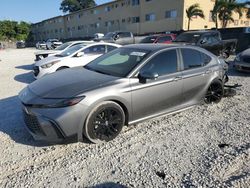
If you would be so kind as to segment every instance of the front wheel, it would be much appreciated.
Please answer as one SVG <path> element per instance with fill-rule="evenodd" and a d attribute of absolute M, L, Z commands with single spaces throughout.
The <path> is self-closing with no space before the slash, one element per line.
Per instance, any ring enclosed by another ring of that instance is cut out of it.
<path fill-rule="evenodd" d="M 205 96 L 205 103 L 209 104 L 212 103 L 219 103 L 221 100 L 224 94 L 224 87 L 222 81 L 218 80 L 214 80 L 216 81 L 213 81 L 209 87 L 207 92 Z"/>
<path fill-rule="evenodd" d="M 125 115 L 123 110 L 120 105 L 114 102 L 110 101 L 105 101 L 107 102 L 103 102 L 93 109 L 87 117 L 83 131 L 83 133 L 86 137 L 88 139 L 92 142 L 95 143 L 107 142 L 113 140 L 121 131 L 125 123 Z"/>

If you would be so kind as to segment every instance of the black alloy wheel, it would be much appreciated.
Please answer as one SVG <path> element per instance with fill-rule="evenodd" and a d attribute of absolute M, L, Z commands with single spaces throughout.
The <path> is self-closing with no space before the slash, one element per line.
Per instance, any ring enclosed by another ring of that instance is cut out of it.
<path fill-rule="evenodd" d="M 102 103 L 95 108 L 89 115 L 86 121 L 86 122 L 83 134 L 92 142 L 94 143 L 107 142 L 112 140 L 120 133 L 125 122 L 125 115 L 121 106 L 114 102 L 108 101 Z"/>
<path fill-rule="evenodd" d="M 209 104 L 212 103 L 219 103 L 221 100 L 224 94 L 224 88 L 222 82 L 218 80 L 217 80 L 213 82 L 209 87 L 205 97 L 205 103 Z"/>

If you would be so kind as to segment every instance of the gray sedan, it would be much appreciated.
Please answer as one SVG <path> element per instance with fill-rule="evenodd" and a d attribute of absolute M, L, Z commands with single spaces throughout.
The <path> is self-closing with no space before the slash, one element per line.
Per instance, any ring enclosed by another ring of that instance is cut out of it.
<path fill-rule="evenodd" d="M 235 59 L 234 65 L 238 71 L 250 72 L 250 48 L 246 50 L 237 55 Z"/>
<path fill-rule="evenodd" d="M 24 118 L 29 131 L 36 140 L 60 141 L 70 137 L 78 141 L 83 140 L 84 136 L 94 143 L 109 141 L 115 138 L 120 132 L 123 126 L 137 123 L 160 115 L 176 113 L 189 108 L 205 100 L 206 103 L 219 102 L 223 96 L 225 75 L 227 65 L 221 60 L 206 50 L 194 46 L 164 45 L 139 44 L 137 45 L 129 45 L 113 51 L 96 59 L 83 67 L 79 67 L 61 71 L 54 73 L 32 83 L 20 92 L 19 97 L 22 101 Z"/>

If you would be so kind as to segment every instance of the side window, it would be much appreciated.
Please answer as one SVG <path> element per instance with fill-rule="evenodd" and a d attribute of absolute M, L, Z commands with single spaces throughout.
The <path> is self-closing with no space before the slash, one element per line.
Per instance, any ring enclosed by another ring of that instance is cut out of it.
<path fill-rule="evenodd" d="M 184 70 L 187 70 L 195 68 L 202 67 L 203 65 L 203 63 L 201 57 L 201 53 L 199 51 L 191 49 L 181 49 L 183 62 L 184 64 Z"/>
<path fill-rule="evenodd" d="M 147 71 L 152 72 L 158 73 L 159 76 L 173 73 L 177 72 L 177 55 L 176 50 L 168 50 L 157 55 L 150 60 L 140 71 L 141 72 Z"/>
<path fill-rule="evenodd" d="M 160 37 L 157 42 L 158 43 L 163 43 L 167 41 L 172 41 L 172 38 L 169 36 L 163 36 L 165 37 Z"/>
<path fill-rule="evenodd" d="M 130 36 L 132 35 L 128 32 L 123 32 L 118 34 L 120 38 L 132 37 Z"/>
<path fill-rule="evenodd" d="M 201 52 L 200 51 L 202 62 L 204 66 L 211 62 L 212 58 L 206 54 Z"/>
<path fill-rule="evenodd" d="M 107 45 L 107 52 L 109 52 L 117 48 L 116 46 Z"/>
<path fill-rule="evenodd" d="M 83 50 L 84 53 L 87 54 L 94 54 L 92 55 L 97 54 L 104 54 L 105 52 L 105 45 L 95 45 L 97 46 L 92 46 L 88 48 Z"/>

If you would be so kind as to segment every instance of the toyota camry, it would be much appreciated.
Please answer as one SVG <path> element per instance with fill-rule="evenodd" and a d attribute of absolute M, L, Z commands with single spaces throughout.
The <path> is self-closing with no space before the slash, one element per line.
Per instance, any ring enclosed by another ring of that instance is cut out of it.
<path fill-rule="evenodd" d="M 160 115 L 176 113 L 189 108 L 203 101 L 210 103 L 212 102 L 216 103 L 220 101 L 223 95 L 224 89 L 225 74 L 227 69 L 225 62 L 204 49 L 192 46 L 168 45 L 138 44 L 125 46 L 112 51 L 98 58 L 81 68 L 72 68 L 53 73 L 34 82 L 29 85 L 20 92 L 19 97 L 22 101 L 24 118 L 28 130 L 35 139 L 55 142 L 64 140 L 70 138 L 80 141 L 85 137 L 94 143 L 105 142 L 112 140 L 120 133 L 124 125 L 134 124 Z"/>

